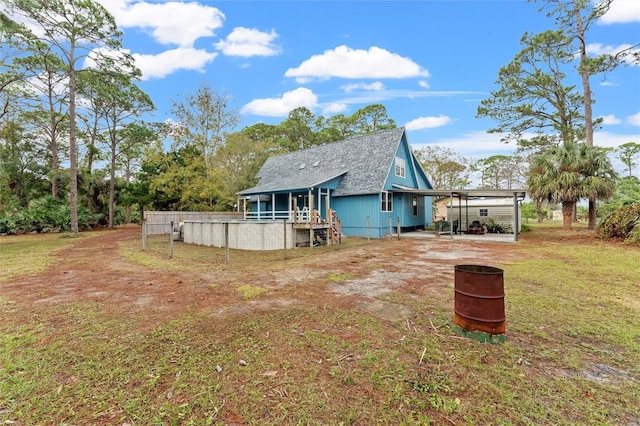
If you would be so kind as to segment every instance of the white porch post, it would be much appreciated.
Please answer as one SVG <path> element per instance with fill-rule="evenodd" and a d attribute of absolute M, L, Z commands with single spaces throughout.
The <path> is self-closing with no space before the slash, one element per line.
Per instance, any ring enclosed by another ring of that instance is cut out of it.
<path fill-rule="evenodd" d="M 260 194 L 258 194 L 257 197 L 257 218 L 258 220 L 261 219 L 261 207 Z"/>
<path fill-rule="evenodd" d="M 275 220 L 275 193 L 273 193 L 271 194 L 272 210 L 272 220 Z"/>
<path fill-rule="evenodd" d="M 312 219 L 313 215 L 314 196 L 312 191 L 310 188 L 309 193 L 309 216 L 308 221 L 309 225 L 309 229 L 310 247 L 313 247 L 314 243 L 314 231 Z"/>

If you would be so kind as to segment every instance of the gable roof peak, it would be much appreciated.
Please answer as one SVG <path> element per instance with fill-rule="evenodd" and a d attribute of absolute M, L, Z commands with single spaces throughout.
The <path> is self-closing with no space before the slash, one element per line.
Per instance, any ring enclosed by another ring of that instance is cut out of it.
<path fill-rule="evenodd" d="M 358 136 L 340 141 L 319 145 L 269 158 L 258 173 L 259 183 L 253 188 L 240 192 L 240 194 L 253 194 L 263 192 L 274 192 L 308 188 L 328 181 L 342 175 L 341 181 L 333 194 L 337 196 L 376 193 L 382 191 L 399 146 L 405 134 L 405 127 L 400 127 L 371 134 Z"/>

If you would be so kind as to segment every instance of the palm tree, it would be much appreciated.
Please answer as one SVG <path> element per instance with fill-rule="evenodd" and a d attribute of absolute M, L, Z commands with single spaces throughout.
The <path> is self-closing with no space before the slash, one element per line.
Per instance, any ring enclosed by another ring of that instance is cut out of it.
<path fill-rule="evenodd" d="M 598 147 L 590 147 L 583 143 L 565 142 L 557 146 L 551 148 L 533 160 L 527 178 L 527 187 L 530 193 L 545 200 L 558 202 L 562 205 L 563 223 L 563 229 L 571 230 L 573 209 L 581 198 L 595 196 L 601 199 L 606 199 L 611 197 L 615 190 L 616 175 L 604 150 Z"/>
<path fill-rule="evenodd" d="M 584 174 L 583 187 L 584 197 L 588 198 L 589 202 L 589 208 L 588 229 L 595 229 L 596 223 L 596 209 L 595 200 L 608 200 L 615 194 L 617 183 L 617 175 L 612 166 L 607 155 L 607 150 L 600 147 L 596 147 L 585 144 L 580 144 L 580 150 L 583 167 L 583 176 Z"/>

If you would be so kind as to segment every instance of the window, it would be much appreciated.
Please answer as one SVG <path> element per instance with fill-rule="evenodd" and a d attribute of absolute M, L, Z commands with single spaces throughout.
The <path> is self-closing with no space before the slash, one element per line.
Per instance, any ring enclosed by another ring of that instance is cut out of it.
<path fill-rule="evenodd" d="M 382 204 L 381 208 L 382 212 L 391 212 L 393 211 L 392 198 L 392 193 L 386 192 L 382 192 Z"/>
<path fill-rule="evenodd" d="M 405 168 L 405 160 L 401 158 L 397 157 L 395 159 L 395 174 L 396 176 L 404 178 L 406 173 Z"/>
<path fill-rule="evenodd" d="M 479 216 L 482 217 L 487 217 L 489 216 L 488 211 L 488 209 L 484 209 L 482 208 L 480 209 L 479 210 Z"/>
<path fill-rule="evenodd" d="M 418 200 L 417 196 L 413 196 L 412 199 L 412 208 L 413 216 L 417 216 L 418 214 Z"/>

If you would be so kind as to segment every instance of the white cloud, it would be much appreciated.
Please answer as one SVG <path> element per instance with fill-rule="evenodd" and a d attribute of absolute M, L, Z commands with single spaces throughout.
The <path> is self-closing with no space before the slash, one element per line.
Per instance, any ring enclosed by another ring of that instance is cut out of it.
<path fill-rule="evenodd" d="M 623 123 L 621 119 L 615 117 L 615 115 L 608 115 L 600 117 L 603 119 L 602 123 L 604 125 L 615 125 Z"/>
<path fill-rule="evenodd" d="M 594 132 L 594 145 L 607 148 L 616 148 L 621 145 L 628 142 L 633 141 L 637 141 L 640 136 L 637 134 L 624 134 L 612 133 L 604 131 Z"/>
<path fill-rule="evenodd" d="M 332 50 L 328 50 L 320 55 L 315 55 L 303 62 L 296 68 L 290 68 L 285 72 L 285 76 L 296 78 L 296 82 L 303 83 L 315 79 L 325 80 L 334 77 L 356 79 L 369 78 L 373 79 L 386 78 L 398 78 L 429 77 L 429 72 L 421 67 L 410 59 L 374 46 L 368 50 L 352 49 L 343 45 Z"/>
<path fill-rule="evenodd" d="M 618 86 L 618 84 L 607 80 L 602 80 L 600 84 L 598 85 L 603 86 Z"/>
<path fill-rule="evenodd" d="M 425 81 L 423 80 L 418 82 L 419 86 L 425 89 L 429 89 L 430 87 L 430 85 Z"/>
<path fill-rule="evenodd" d="M 280 53 L 280 48 L 272 43 L 279 35 L 273 30 L 269 33 L 258 31 L 260 30 L 241 27 L 237 27 L 227 36 L 226 40 L 222 40 L 215 44 L 216 49 L 222 51 L 225 55 L 246 57 L 257 56 L 273 56 Z"/>
<path fill-rule="evenodd" d="M 500 141 L 502 134 L 491 134 L 481 130 L 477 130 L 464 133 L 456 137 L 443 139 L 437 139 L 427 143 L 418 143 L 412 142 L 413 149 L 419 149 L 424 146 L 431 145 L 436 145 L 445 147 L 466 157 L 470 157 L 476 159 L 488 157 L 494 155 L 502 154 L 509 155 L 513 154 L 517 146 L 514 144 L 506 144 Z"/>
<path fill-rule="evenodd" d="M 417 135 L 411 136 L 412 142 L 411 144 L 414 149 L 419 149 L 424 146 L 429 145 L 437 145 L 446 147 L 466 157 L 471 157 L 475 159 L 485 158 L 494 155 L 502 154 L 507 155 L 512 155 L 517 148 L 517 144 L 511 143 L 506 144 L 500 141 L 505 135 L 498 133 L 489 133 L 483 130 L 477 130 L 463 133 L 456 137 L 432 140 L 428 143 L 416 143 Z M 626 142 L 638 140 L 638 135 L 626 134 L 618 134 L 602 131 L 594 132 L 594 145 L 602 147 L 615 148 Z M 523 138 L 531 138 L 535 134 L 524 134 Z"/>
<path fill-rule="evenodd" d="M 140 28 L 149 32 L 156 42 L 167 45 L 177 45 L 183 47 L 191 47 L 198 38 L 214 36 L 215 30 L 222 27 L 225 16 L 219 9 L 193 2 L 184 2 L 172 1 L 159 3 L 137 2 L 117 0 L 101 0 L 101 2 L 115 17 L 119 27 L 124 28 Z"/>
<path fill-rule="evenodd" d="M 517 149 L 517 145 L 512 143 L 506 144 L 500 141 L 504 135 L 498 133 L 494 134 L 481 130 L 477 130 L 463 133 L 457 136 L 449 138 L 431 140 L 427 143 L 416 143 L 417 135 L 409 135 L 412 140 L 411 146 L 415 149 L 420 149 L 426 146 L 431 146 L 435 145 L 447 148 L 465 157 L 475 160 L 477 160 L 495 155 L 513 155 Z M 617 134 L 606 132 L 595 132 L 594 137 L 594 142 L 596 146 L 611 148 L 615 148 L 627 142 L 638 140 L 638 135 L 631 135 Z M 473 182 L 471 188 L 479 184 L 479 176 L 472 175 Z M 614 162 L 614 166 L 618 171 L 622 170 L 622 165 L 610 156 Z M 529 138 L 534 136 L 534 134 L 525 134 L 524 137 Z"/>
<path fill-rule="evenodd" d="M 624 51 L 624 55 L 620 55 L 624 58 L 631 54 L 640 54 L 640 49 L 636 48 L 632 49 L 633 45 L 629 44 L 623 44 L 615 46 L 602 44 L 603 43 L 594 43 L 586 45 L 586 49 L 587 53 L 594 55 L 601 55 L 605 54 L 614 56 Z M 629 61 L 629 64 L 636 65 L 633 61 Z"/>
<path fill-rule="evenodd" d="M 322 107 L 322 111 L 323 115 L 333 115 L 343 113 L 348 110 L 348 104 L 340 103 L 332 103 Z"/>
<path fill-rule="evenodd" d="M 241 107 L 241 113 L 274 117 L 284 117 L 288 116 L 289 112 L 298 107 L 304 107 L 311 109 L 318 108 L 317 97 L 309 88 L 299 88 L 285 93 L 279 98 L 270 98 L 256 99 Z"/>
<path fill-rule="evenodd" d="M 631 115 L 626 118 L 626 122 L 632 125 L 639 126 L 640 126 L 640 112 L 637 113 L 632 115 Z M 636 138 L 638 138 L 638 135 L 636 135 Z"/>
<path fill-rule="evenodd" d="M 380 82 L 375 82 L 370 84 L 362 83 L 356 83 L 343 85 L 339 87 L 346 92 L 351 92 L 355 90 L 361 90 L 380 91 L 385 89 L 384 83 Z"/>
<path fill-rule="evenodd" d="M 640 2 L 637 0 L 617 0 L 612 2 L 610 8 L 606 14 L 600 18 L 599 22 L 606 24 L 621 23 L 640 22 Z"/>
<path fill-rule="evenodd" d="M 162 78 L 179 70 L 192 70 L 204 72 L 204 66 L 213 60 L 218 54 L 199 49 L 191 48 L 177 48 L 179 49 L 168 50 L 156 55 L 139 54 L 135 53 L 132 55 L 135 59 L 136 65 L 142 72 L 142 80 L 147 80 L 157 78 Z"/>
<path fill-rule="evenodd" d="M 454 121 L 449 117 L 441 115 L 437 117 L 420 117 L 410 121 L 405 124 L 406 130 L 418 130 L 428 128 L 435 128 L 444 126 Z"/>

